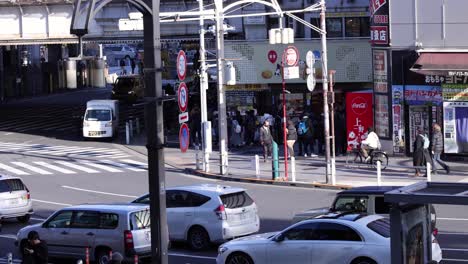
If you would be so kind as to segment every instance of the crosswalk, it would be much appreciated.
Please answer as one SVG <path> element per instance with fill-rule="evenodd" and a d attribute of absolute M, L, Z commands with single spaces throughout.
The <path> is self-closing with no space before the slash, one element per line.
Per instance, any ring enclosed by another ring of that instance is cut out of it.
<path fill-rule="evenodd" d="M 84 173 L 93 174 L 106 172 L 121 173 L 130 171 L 135 172 L 147 172 L 147 164 L 137 161 L 129 159 L 122 159 L 117 161 L 111 160 L 88 161 L 76 160 L 67 161 L 59 160 L 37 161 L 30 161 L 20 162 L 16 161 L 6 162 L 0 162 L 0 174 L 3 172 L 7 174 L 23 176 L 26 175 L 41 175 L 64 174 L 73 174 Z"/>
<path fill-rule="evenodd" d="M 72 146 L 58 146 L 39 144 L 26 144 L 18 143 L 0 142 L 0 153 L 19 154 L 25 154 L 32 155 L 30 154 L 40 155 L 51 156 L 87 158 L 109 158 L 113 159 L 124 158 L 129 157 L 129 155 L 122 151 L 117 149 L 107 148 L 86 147 Z"/>

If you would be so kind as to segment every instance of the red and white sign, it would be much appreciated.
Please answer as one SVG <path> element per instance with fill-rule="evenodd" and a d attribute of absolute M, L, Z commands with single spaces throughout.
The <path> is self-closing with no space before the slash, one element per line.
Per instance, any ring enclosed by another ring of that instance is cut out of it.
<path fill-rule="evenodd" d="M 290 46 L 286 48 L 283 55 L 283 62 L 286 63 L 287 66 L 297 66 L 297 65 L 299 61 L 299 52 L 297 48 L 293 46 Z"/>
<path fill-rule="evenodd" d="M 268 53 L 268 59 L 272 64 L 276 63 L 278 56 L 277 52 L 273 50 L 270 50 Z"/>
<path fill-rule="evenodd" d="M 178 76 L 179 80 L 183 81 L 185 79 L 187 71 L 187 58 L 185 52 L 182 50 L 178 53 L 176 65 L 177 71 Z"/>
<path fill-rule="evenodd" d="M 180 84 L 178 90 L 178 103 L 179 109 L 181 112 L 185 112 L 187 110 L 189 93 L 188 94 L 188 89 L 185 83 L 183 82 L 181 83 Z"/>
<path fill-rule="evenodd" d="M 383 7 L 387 2 L 387 0 L 370 0 L 370 11 L 372 17 L 381 7 Z"/>
<path fill-rule="evenodd" d="M 179 115 L 179 124 L 185 123 L 188 122 L 189 118 L 188 112 L 184 112 L 180 114 Z"/>
<path fill-rule="evenodd" d="M 180 128 L 179 133 L 179 143 L 181 152 L 184 153 L 186 152 L 189 146 L 190 142 L 190 134 L 188 126 L 186 123 L 183 123 Z"/>
<path fill-rule="evenodd" d="M 346 121 L 347 127 L 348 148 L 355 148 L 359 146 L 362 140 L 364 140 L 367 136 L 367 128 L 373 126 L 373 113 L 372 102 L 373 98 L 372 93 L 346 93 L 346 109 L 347 117 Z"/>
<path fill-rule="evenodd" d="M 374 44 L 387 44 L 389 43 L 388 36 L 388 27 L 386 26 L 371 26 L 370 29 L 371 42 Z"/>

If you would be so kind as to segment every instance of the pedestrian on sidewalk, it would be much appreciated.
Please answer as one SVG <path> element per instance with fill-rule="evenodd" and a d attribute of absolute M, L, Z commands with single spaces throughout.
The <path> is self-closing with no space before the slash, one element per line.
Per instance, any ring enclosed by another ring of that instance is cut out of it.
<path fill-rule="evenodd" d="M 287 128 L 285 132 L 287 133 L 287 138 L 288 154 L 288 158 L 293 157 L 295 157 L 294 149 L 294 145 L 297 139 L 298 135 L 297 136 L 297 131 L 292 120 L 288 120 L 288 124 Z"/>
<path fill-rule="evenodd" d="M 419 168 L 425 166 L 426 161 L 431 161 L 430 155 L 429 154 L 428 149 L 430 142 L 427 136 L 424 132 L 422 128 L 417 128 L 417 133 L 416 138 L 413 144 L 413 165 L 418 168 L 415 168 L 415 177 L 423 176 L 421 174 L 421 168 Z"/>
<path fill-rule="evenodd" d="M 433 160 L 432 165 L 433 163 L 433 173 L 437 173 L 436 162 L 440 165 L 445 169 L 447 174 L 451 173 L 450 172 L 450 168 L 446 163 L 441 160 L 441 154 L 443 150 L 443 137 L 441 132 L 441 128 L 439 124 L 435 123 L 433 126 L 432 147 Z"/>
<path fill-rule="evenodd" d="M 134 58 L 132 58 L 130 62 L 131 64 L 131 70 L 132 74 L 135 74 L 136 63 Z"/>
<path fill-rule="evenodd" d="M 126 63 L 125 59 L 121 59 L 120 62 L 121 71 L 121 75 L 125 75 L 127 74 L 126 69 Z"/>
<path fill-rule="evenodd" d="M 264 120 L 263 125 L 260 129 L 260 142 L 263 147 L 264 153 L 264 162 L 266 162 L 267 158 L 272 155 L 272 146 L 273 140 L 270 129 L 270 125 L 268 120 Z"/>
<path fill-rule="evenodd" d="M 310 156 L 312 152 L 312 145 L 313 137 L 312 128 L 312 124 L 307 115 L 303 116 L 302 121 L 298 123 L 297 133 L 299 141 L 299 156 L 304 155 L 304 157 Z"/>

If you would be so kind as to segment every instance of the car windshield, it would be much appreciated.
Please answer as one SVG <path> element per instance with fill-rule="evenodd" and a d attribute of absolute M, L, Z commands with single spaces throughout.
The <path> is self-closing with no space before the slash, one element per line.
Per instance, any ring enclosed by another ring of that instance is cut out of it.
<path fill-rule="evenodd" d="M 115 83 L 114 90 L 121 91 L 127 91 L 132 89 L 136 81 L 136 79 L 134 78 L 118 78 Z"/>
<path fill-rule="evenodd" d="M 344 196 L 342 197 L 338 197 L 335 202 L 334 206 L 332 207 L 332 211 L 343 211 L 362 212 L 367 212 L 368 197 L 362 196 L 352 196 L 346 197 L 348 196 Z"/>
<path fill-rule="evenodd" d="M 94 109 L 90 109 L 92 110 L 87 110 L 85 118 L 86 121 L 111 121 L 111 111 L 109 110 L 104 110 Z"/>
<path fill-rule="evenodd" d="M 380 218 L 382 219 L 378 219 L 371 222 L 367 225 L 368 228 L 378 234 L 386 238 L 389 238 L 390 236 L 390 224 L 389 220 L 385 218 Z"/>

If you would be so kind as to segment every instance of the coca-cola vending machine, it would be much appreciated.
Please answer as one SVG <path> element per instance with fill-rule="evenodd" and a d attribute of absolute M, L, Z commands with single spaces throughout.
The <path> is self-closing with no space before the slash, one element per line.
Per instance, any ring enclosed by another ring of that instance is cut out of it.
<path fill-rule="evenodd" d="M 348 150 L 356 148 L 360 145 L 361 141 L 367 137 L 367 128 L 373 126 L 373 97 L 371 92 L 357 92 L 353 93 L 346 93 L 346 114 L 347 134 Z"/>

